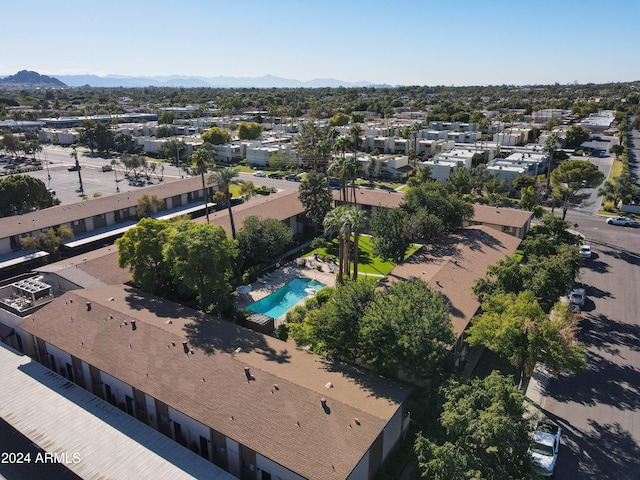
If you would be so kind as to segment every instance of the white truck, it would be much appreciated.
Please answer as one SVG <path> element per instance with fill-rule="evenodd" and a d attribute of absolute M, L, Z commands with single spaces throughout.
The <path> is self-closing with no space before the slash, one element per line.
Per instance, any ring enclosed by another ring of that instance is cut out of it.
<path fill-rule="evenodd" d="M 557 459 L 561 436 L 561 427 L 552 423 L 540 421 L 536 425 L 533 437 L 533 443 L 530 449 L 530 452 L 535 472 L 544 477 L 552 477 Z"/>

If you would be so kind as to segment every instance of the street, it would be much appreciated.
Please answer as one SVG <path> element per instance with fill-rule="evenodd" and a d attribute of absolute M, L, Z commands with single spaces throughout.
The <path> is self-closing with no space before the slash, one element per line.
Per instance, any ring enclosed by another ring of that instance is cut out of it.
<path fill-rule="evenodd" d="M 570 210 L 566 219 L 573 224 L 578 224 L 577 230 L 585 236 L 585 244 L 592 245 L 593 257 L 585 261 L 580 281 L 586 290 L 587 298 L 580 327 L 579 339 L 587 345 L 588 368 L 580 374 L 551 381 L 546 396 L 541 403 L 543 413 L 563 427 L 563 436 L 555 477 L 561 480 L 592 479 L 639 479 L 640 475 L 640 335 L 638 288 L 640 281 L 640 229 L 605 224 L 604 217 L 586 215 Z"/>

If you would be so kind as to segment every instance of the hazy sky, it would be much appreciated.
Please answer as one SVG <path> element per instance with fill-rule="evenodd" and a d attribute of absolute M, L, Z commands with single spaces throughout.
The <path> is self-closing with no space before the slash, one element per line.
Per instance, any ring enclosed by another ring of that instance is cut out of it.
<path fill-rule="evenodd" d="M 4 46 L 0 55 L 0 76 L 10 75 L 24 69 L 50 75 L 79 74 L 147 76 L 166 75 L 256 77 L 269 75 L 305 81 L 317 78 L 332 78 L 349 82 L 366 81 L 396 85 L 461 85 L 598 83 L 640 80 L 640 59 L 637 27 L 640 17 L 640 0 L 367 0 L 227 0 L 144 1 L 136 0 L 32 0 L 24 2 L 0 0 Z"/>

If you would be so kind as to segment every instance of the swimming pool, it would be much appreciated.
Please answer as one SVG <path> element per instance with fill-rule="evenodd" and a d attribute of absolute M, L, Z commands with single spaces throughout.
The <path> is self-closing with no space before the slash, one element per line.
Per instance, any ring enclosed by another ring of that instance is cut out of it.
<path fill-rule="evenodd" d="M 246 309 L 269 316 L 273 318 L 278 318 L 283 315 L 296 304 L 301 300 L 310 294 L 305 290 L 310 289 L 317 291 L 326 286 L 324 284 L 315 280 L 304 278 L 295 278 L 273 293 L 248 306 Z"/>

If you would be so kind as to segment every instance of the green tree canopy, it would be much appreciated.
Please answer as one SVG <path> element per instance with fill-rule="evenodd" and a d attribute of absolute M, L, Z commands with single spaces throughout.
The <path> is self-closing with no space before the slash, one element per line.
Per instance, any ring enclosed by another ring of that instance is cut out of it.
<path fill-rule="evenodd" d="M 44 183 L 40 180 L 27 175 L 11 175 L 0 179 L 0 217 L 23 214 L 33 210 L 47 208 L 58 204 L 61 202 L 51 194 Z"/>
<path fill-rule="evenodd" d="M 118 266 L 122 268 L 129 267 L 132 274 L 133 283 L 144 291 L 158 294 L 167 287 L 170 282 L 170 273 L 169 266 L 164 262 L 163 249 L 171 233 L 173 226 L 170 221 L 147 218 L 142 218 L 136 226 L 126 231 L 116 242 L 118 250 Z"/>
<path fill-rule="evenodd" d="M 484 379 L 473 379 L 464 383 L 453 379 L 440 391 L 445 399 L 439 421 L 442 437 L 436 442 L 418 433 L 414 447 L 422 477 L 443 480 L 505 480 L 530 478 L 532 468 L 529 452 L 531 425 L 525 417 L 524 399 L 510 378 L 494 372 Z"/>
<path fill-rule="evenodd" d="M 262 136 L 262 126 L 257 123 L 253 122 L 242 122 L 239 127 L 238 135 L 240 140 L 251 140 L 259 138 Z"/>
<path fill-rule="evenodd" d="M 228 311 L 230 301 L 228 296 L 230 292 L 230 286 L 228 281 L 232 276 L 235 259 L 237 255 L 236 240 L 227 238 L 223 228 L 206 224 L 197 224 L 190 221 L 183 221 L 177 223 L 167 243 L 163 249 L 163 257 L 170 269 L 174 282 L 182 293 L 195 296 L 200 309 L 206 312 L 214 311 L 220 313 Z"/>
<path fill-rule="evenodd" d="M 243 226 L 239 230 L 237 234 L 239 256 L 243 264 L 242 268 L 245 269 L 249 266 L 258 264 L 261 261 L 269 261 L 285 251 L 293 243 L 293 233 L 290 227 L 278 220 L 273 218 L 262 219 L 256 216 L 249 216 L 243 222 Z"/>
<path fill-rule="evenodd" d="M 333 115 L 334 116 L 329 119 L 329 125 L 332 126 L 343 126 L 348 124 L 350 120 L 350 116 L 344 113 L 340 112 Z"/>
<path fill-rule="evenodd" d="M 406 229 L 409 216 L 403 209 L 379 209 L 371 224 L 372 241 L 373 251 L 374 255 L 384 259 L 389 259 L 397 263 L 401 262 L 411 242 L 410 238 L 411 230 Z"/>
<path fill-rule="evenodd" d="M 305 208 L 305 216 L 317 226 L 321 225 L 326 215 L 331 209 L 332 197 L 328 187 L 326 175 L 314 171 L 308 173 L 302 181 L 299 188 L 299 198 L 302 204 Z"/>
<path fill-rule="evenodd" d="M 585 188 L 596 188 L 604 181 L 604 173 L 595 165 L 589 161 L 577 160 L 570 160 L 562 163 L 551 173 L 551 183 L 552 189 L 555 195 L 562 200 L 562 208 L 563 214 L 562 219 L 564 220 L 572 199 L 576 201 L 575 197 L 578 192 Z"/>
<path fill-rule="evenodd" d="M 268 161 L 268 165 L 272 168 L 278 170 L 286 170 L 290 168 L 293 163 L 293 159 L 285 154 L 279 152 L 270 157 Z"/>
<path fill-rule="evenodd" d="M 211 144 L 216 145 L 220 145 L 231 141 L 231 137 L 230 133 L 226 130 L 216 126 L 215 126 L 204 132 L 202 132 L 201 136 L 204 141 Z"/>
<path fill-rule="evenodd" d="M 397 283 L 389 287 L 386 293 L 376 297 L 362 320 L 360 337 L 362 361 L 375 371 L 384 374 L 396 374 L 400 371 L 407 375 L 416 379 L 426 379 L 441 378 L 447 374 L 451 366 L 452 356 L 449 349 L 455 342 L 448 306 L 444 299 L 430 289 L 424 281 L 416 279 Z"/>
<path fill-rule="evenodd" d="M 579 125 L 573 125 L 567 132 L 565 138 L 565 147 L 570 148 L 577 148 L 583 143 L 589 140 L 590 134 L 583 128 Z"/>
<path fill-rule="evenodd" d="M 471 345 L 483 345 L 492 351 L 506 358 L 526 376 L 531 375 L 537 362 L 543 362 L 554 372 L 579 370 L 585 366 L 583 351 L 584 347 L 576 341 L 576 324 L 567 304 L 557 303 L 551 314 L 546 314 L 538 303 L 532 292 L 525 290 L 516 295 L 512 293 L 497 293 L 486 298 L 482 305 L 482 313 L 474 319 L 468 330 L 467 342 Z"/>

